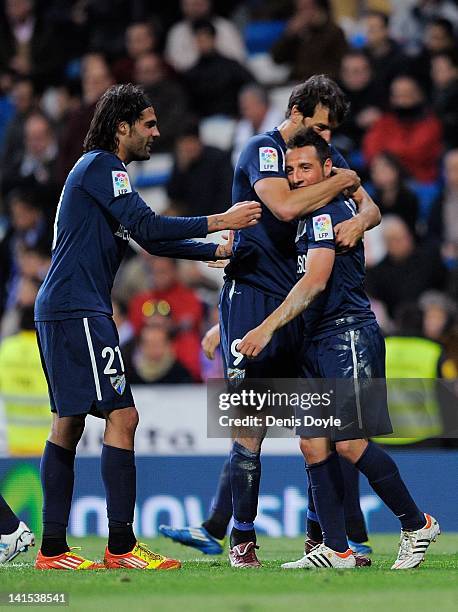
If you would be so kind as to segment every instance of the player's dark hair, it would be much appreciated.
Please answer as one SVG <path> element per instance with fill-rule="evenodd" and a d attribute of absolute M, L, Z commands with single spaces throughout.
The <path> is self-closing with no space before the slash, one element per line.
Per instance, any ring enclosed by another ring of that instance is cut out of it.
<path fill-rule="evenodd" d="M 330 156 L 329 144 L 318 134 L 311 128 L 307 128 L 299 131 L 287 141 L 287 149 L 294 149 L 308 146 L 312 146 L 316 149 L 317 155 L 322 165 L 323 165 Z"/>
<path fill-rule="evenodd" d="M 93 118 L 83 144 L 83 151 L 86 152 L 97 149 L 113 152 L 117 150 L 119 143 L 116 133 L 120 123 L 125 121 L 130 127 L 138 120 L 145 109 L 152 106 L 151 101 L 141 88 L 130 83 L 129 84 L 115 85 L 106 90 L 97 103 Z"/>
<path fill-rule="evenodd" d="M 349 104 L 344 93 L 336 83 L 326 75 L 314 75 L 294 88 L 289 99 L 286 114 L 286 118 L 290 117 L 293 108 L 295 105 L 304 117 L 312 117 L 316 107 L 319 104 L 329 109 L 329 119 L 333 124 L 338 125 L 342 122 L 349 110 Z"/>

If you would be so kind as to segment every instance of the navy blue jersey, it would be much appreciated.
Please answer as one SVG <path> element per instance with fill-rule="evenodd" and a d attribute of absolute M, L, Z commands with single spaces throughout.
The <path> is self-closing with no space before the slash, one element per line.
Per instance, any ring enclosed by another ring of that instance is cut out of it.
<path fill-rule="evenodd" d="M 287 180 L 285 170 L 285 159 L 286 145 L 278 129 L 252 137 L 244 148 L 239 158 L 235 169 L 232 192 L 232 203 L 247 200 L 254 200 L 262 203 L 262 217 L 257 225 L 236 232 L 232 258 L 225 270 L 228 279 L 248 284 L 278 299 L 284 299 L 296 281 L 296 255 L 294 241 L 296 234 L 297 222 L 283 222 L 277 219 L 261 201 L 255 190 L 255 183 L 263 178 L 278 177 Z M 335 148 L 331 147 L 330 153 L 335 166 L 348 167 L 345 161 Z"/>
<path fill-rule="evenodd" d="M 373 322 L 376 318 L 371 309 L 369 300 L 364 290 L 365 268 L 364 248 L 362 240 L 352 249 L 341 252 L 337 251 L 333 268 L 325 290 L 310 305 L 303 314 L 305 333 L 307 337 L 317 339 L 340 333 L 348 329 L 357 329 Z M 300 278 L 305 273 L 308 250 L 319 248 L 329 248 L 335 250 L 334 226 L 356 215 L 356 207 L 352 200 L 348 201 L 341 198 L 337 198 L 330 203 L 299 221 L 296 240 L 297 252 L 297 273 Z"/>
<path fill-rule="evenodd" d="M 77 162 L 69 174 L 61 194 L 56 215 L 51 267 L 37 297 L 35 308 L 36 321 L 57 320 L 88 317 L 103 314 L 112 316 L 111 291 L 116 273 L 131 237 L 152 254 L 201 259 L 213 258 L 217 245 L 196 243 L 180 239 L 207 235 L 208 226 L 206 217 L 182 218 L 172 218 L 156 215 L 132 187 L 124 163 L 115 155 L 105 151 L 96 150 L 85 154 Z"/>

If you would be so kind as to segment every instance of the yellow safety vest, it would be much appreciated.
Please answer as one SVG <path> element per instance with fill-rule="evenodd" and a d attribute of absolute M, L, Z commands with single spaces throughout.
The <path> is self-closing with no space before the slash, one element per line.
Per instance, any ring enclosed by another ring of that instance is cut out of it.
<path fill-rule="evenodd" d="M 442 350 L 439 344 L 430 340 L 418 337 L 409 337 L 393 336 L 386 338 L 386 371 L 389 409 L 394 431 L 394 435 L 407 437 L 387 437 L 375 438 L 379 443 L 396 445 L 413 443 L 440 435 L 442 431 L 442 424 L 440 408 L 436 395 L 436 384 L 438 364 Z"/>
<path fill-rule="evenodd" d="M 4 339 L 0 345 L 0 395 L 5 411 L 7 427 L 7 440 L 9 453 L 14 456 L 38 456 L 42 454 L 43 448 L 49 433 L 51 420 L 47 383 L 42 368 L 36 337 L 34 331 L 22 331 L 15 335 Z"/>

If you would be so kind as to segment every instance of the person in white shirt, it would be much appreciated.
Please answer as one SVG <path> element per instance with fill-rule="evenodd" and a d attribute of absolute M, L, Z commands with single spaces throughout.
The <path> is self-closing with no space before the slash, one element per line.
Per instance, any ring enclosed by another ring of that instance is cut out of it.
<path fill-rule="evenodd" d="M 192 24 L 195 20 L 207 19 L 211 20 L 217 31 L 216 42 L 216 50 L 223 55 L 244 63 L 246 56 L 244 43 L 237 29 L 228 19 L 212 15 L 211 0 L 181 0 L 181 8 L 184 18 L 170 29 L 166 40 L 165 57 L 167 62 L 178 72 L 182 72 L 192 67 L 198 59 L 198 53 L 194 39 Z"/>

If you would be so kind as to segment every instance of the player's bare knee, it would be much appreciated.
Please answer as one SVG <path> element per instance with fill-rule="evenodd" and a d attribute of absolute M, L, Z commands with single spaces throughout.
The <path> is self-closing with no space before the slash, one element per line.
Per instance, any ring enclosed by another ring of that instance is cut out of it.
<path fill-rule="evenodd" d="M 130 434 L 134 435 L 138 425 L 139 421 L 139 417 L 137 409 L 133 407 L 125 410 L 124 425 L 126 429 Z"/>
<path fill-rule="evenodd" d="M 75 450 L 80 439 L 84 431 L 85 423 L 85 415 L 79 415 L 67 417 L 59 417 L 55 415 L 52 423 L 51 430 L 50 441 L 69 450 Z"/>
<path fill-rule="evenodd" d="M 354 464 L 358 458 L 357 453 L 357 448 L 353 440 L 349 441 L 336 442 L 336 450 L 339 455 Z"/>
<path fill-rule="evenodd" d="M 138 412 L 135 407 L 130 407 L 128 408 L 118 409 L 111 412 L 107 415 L 107 428 L 122 433 L 123 435 L 132 436 L 134 435 L 139 421 L 139 417 Z"/>
<path fill-rule="evenodd" d="M 338 454 L 347 460 L 352 463 L 356 463 L 359 459 L 364 451 L 367 445 L 367 441 L 363 439 L 358 439 L 356 440 L 342 441 L 336 443 L 336 450 Z"/>
<path fill-rule="evenodd" d="M 300 448 L 303 455 L 308 466 L 325 460 L 329 454 L 328 445 L 320 440 L 316 439 L 306 438 L 300 438 Z"/>
<path fill-rule="evenodd" d="M 235 442 L 239 444 L 250 451 L 256 453 L 260 452 L 262 444 L 262 439 L 255 437 L 249 437 L 245 438 L 235 438 Z"/>

